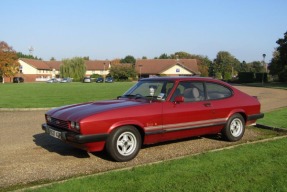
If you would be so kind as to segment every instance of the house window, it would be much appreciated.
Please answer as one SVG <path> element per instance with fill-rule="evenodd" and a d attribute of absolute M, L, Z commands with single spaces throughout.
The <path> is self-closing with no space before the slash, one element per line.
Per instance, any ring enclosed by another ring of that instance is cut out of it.
<path fill-rule="evenodd" d="M 180 68 L 177 68 L 176 71 L 178 74 L 180 72 Z"/>

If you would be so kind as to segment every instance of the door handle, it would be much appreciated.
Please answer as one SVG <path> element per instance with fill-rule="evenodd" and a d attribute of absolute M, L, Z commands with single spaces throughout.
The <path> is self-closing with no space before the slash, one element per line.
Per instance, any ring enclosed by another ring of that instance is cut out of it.
<path fill-rule="evenodd" d="M 211 107 L 211 103 L 204 103 L 204 106 L 207 107 Z"/>

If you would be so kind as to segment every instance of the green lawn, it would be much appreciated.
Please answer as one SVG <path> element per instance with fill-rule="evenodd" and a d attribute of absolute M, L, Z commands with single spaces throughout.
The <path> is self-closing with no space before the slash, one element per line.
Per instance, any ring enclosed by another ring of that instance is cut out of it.
<path fill-rule="evenodd" d="M 287 156 L 286 147 L 287 143 L 287 139 L 283 138 L 275 141 L 246 145 L 227 150 L 215 152 L 209 152 L 194 156 L 186 157 L 178 160 L 174 160 L 152 165 L 147 165 L 126 170 L 104 173 L 104 174 L 72 179 L 62 183 L 56 183 L 49 186 L 28 191 L 84 191 L 99 191 L 103 192 L 108 191 L 126 192 L 143 191 L 200 191 L 204 192 L 209 191 L 266 191 L 270 192 L 275 191 L 287 191 L 287 170 L 286 172 Z"/>
<path fill-rule="evenodd" d="M 286 128 L 287 130 L 287 112 L 286 108 L 282 108 L 284 109 L 275 110 L 277 111 L 269 112 L 265 113 L 265 115 L 263 119 L 260 119 L 256 122 L 259 124 L 261 124 L 269 126 L 276 128 Z"/>
<path fill-rule="evenodd" d="M 135 84 L 132 82 L 98 83 L 75 83 L 29 83 L 13 84 L 9 83 L 5 84 L 0 84 L 0 108 L 44 108 L 55 107 L 64 105 L 90 101 L 102 100 L 109 99 L 113 99 L 121 95 L 133 85 Z"/>
<path fill-rule="evenodd" d="M 14 84 L 12 83 L 0 84 L 0 108 L 45 108 L 56 107 L 64 105 L 90 101 L 102 100 L 109 99 L 113 99 L 127 91 L 131 86 L 135 84 L 134 82 L 126 82 L 104 83 L 84 83 L 75 82 L 71 83 L 26 83 Z M 287 89 L 287 84 L 281 83 L 270 83 L 265 85 L 269 87 L 274 87 L 283 89 Z"/>

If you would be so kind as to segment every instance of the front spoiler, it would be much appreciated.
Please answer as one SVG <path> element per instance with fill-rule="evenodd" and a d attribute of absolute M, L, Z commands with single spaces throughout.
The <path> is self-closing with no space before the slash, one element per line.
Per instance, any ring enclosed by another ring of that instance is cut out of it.
<path fill-rule="evenodd" d="M 83 135 L 74 132 L 68 131 L 64 131 L 55 127 L 48 125 L 45 123 L 46 124 L 42 124 L 42 129 L 48 134 L 49 134 L 49 130 L 51 129 L 55 131 L 60 132 L 60 134 L 57 138 L 62 140 L 65 141 L 73 143 L 83 144 L 87 143 L 104 141 L 107 139 L 108 135 L 109 134 L 101 134 Z"/>

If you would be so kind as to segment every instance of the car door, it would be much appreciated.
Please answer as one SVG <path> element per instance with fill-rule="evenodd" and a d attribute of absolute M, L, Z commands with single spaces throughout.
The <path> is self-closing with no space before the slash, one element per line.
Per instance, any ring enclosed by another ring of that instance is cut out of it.
<path fill-rule="evenodd" d="M 234 100 L 232 99 L 233 95 L 233 91 L 227 87 L 218 83 L 206 82 L 205 84 L 207 99 L 210 104 L 212 107 L 213 111 L 213 115 L 215 119 L 225 119 L 226 122 L 228 117 L 228 116 L 234 107 Z"/>
<path fill-rule="evenodd" d="M 214 114 L 212 106 L 210 102 L 206 98 L 206 94 L 205 87 L 203 82 L 183 81 L 184 82 L 179 82 L 178 86 L 174 89 L 173 94 L 170 98 L 170 100 L 163 103 L 163 128 L 164 132 L 163 139 L 165 140 L 169 140 L 187 137 L 199 135 L 216 132 L 216 126 L 217 122 L 214 118 Z M 176 102 L 175 99 L 176 97 L 183 98 L 183 102 Z M 195 92 L 195 95 L 190 94 L 193 92 Z M 197 92 L 193 90 L 197 88 Z"/>

